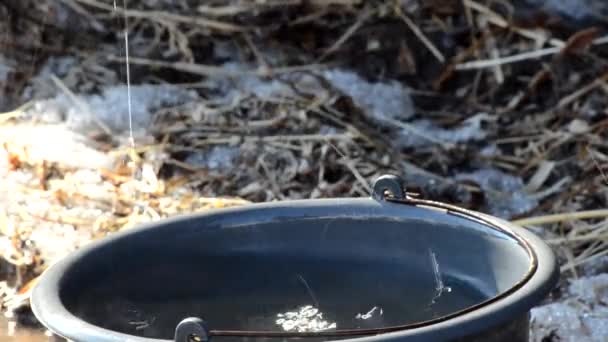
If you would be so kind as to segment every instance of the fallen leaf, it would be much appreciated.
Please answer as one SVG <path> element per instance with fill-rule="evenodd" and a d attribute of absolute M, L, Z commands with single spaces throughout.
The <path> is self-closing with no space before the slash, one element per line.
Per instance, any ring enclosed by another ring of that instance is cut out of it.
<path fill-rule="evenodd" d="M 567 40 L 565 45 L 560 54 L 573 54 L 581 52 L 589 47 L 597 36 L 599 32 L 599 28 L 594 27 L 582 30 L 575 33 Z"/>

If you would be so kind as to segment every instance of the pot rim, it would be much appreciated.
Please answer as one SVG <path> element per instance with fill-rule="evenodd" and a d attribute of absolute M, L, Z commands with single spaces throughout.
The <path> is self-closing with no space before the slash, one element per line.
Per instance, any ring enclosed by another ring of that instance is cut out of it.
<path fill-rule="evenodd" d="M 356 330 L 356 335 L 335 333 L 310 333 L 298 334 L 275 332 L 259 332 L 258 336 L 271 337 L 353 337 L 344 341 L 362 342 L 402 340 L 407 337 L 407 341 L 439 340 L 443 336 L 448 337 L 469 335 L 479 331 L 480 324 L 488 327 L 500 324 L 529 311 L 533 305 L 541 301 L 557 282 L 559 275 L 558 265 L 554 253 L 541 239 L 531 232 L 499 218 L 440 202 L 415 199 L 405 197 L 381 200 L 368 198 L 339 198 L 304 200 L 291 200 L 252 204 L 243 206 L 211 210 L 207 212 L 182 215 L 145 224 L 116 233 L 88 244 L 47 268 L 34 288 L 31 298 L 32 310 L 40 322 L 54 333 L 73 341 L 120 341 L 149 342 L 172 341 L 152 338 L 139 337 L 110 330 L 91 324 L 69 312 L 59 297 L 59 289 L 64 275 L 79 259 L 95 249 L 102 248 L 118 239 L 169 224 L 229 214 L 236 214 L 254 210 L 289 208 L 294 206 L 307 207 L 331 207 L 335 208 L 354 205 L 376 207 L 395 207 L 401 210 L 438 210 L 447 215 L 452 215 L 485 225 L 515 239 L 530 257 L 531 264 L 529 270 L 519 282 L 507 290 L 483 302 L 439 318 L 407 325 L 368 330 Z M 255 336 L 245 331 L 218 331 L 210 330 L 211 336 Z"/>

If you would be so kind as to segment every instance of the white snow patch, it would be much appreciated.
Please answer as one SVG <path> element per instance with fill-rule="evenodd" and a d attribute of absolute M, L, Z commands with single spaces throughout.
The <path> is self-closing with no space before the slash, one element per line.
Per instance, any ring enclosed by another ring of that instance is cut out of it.
<path fill-rule="evenodd" d="M 379 82 L 373 83 L 365 80 L 355 73 L 343 70 L 334 69 L 323 72 L 323 76 L 335 87 L 342 92 L 352 98 L 355 104 L 363 109 L 365 113 L 380 122 L 384 122 L 387 119 L 406 119 L 414 115 L 413 103 L 410 97 L 409 91 L 396 81 L 387 82 L 383 83 Z"/>
<path fill-rule="evenodd" d="M 589 304 L 593 304 L 602 301 L 608 304 L 608 274 L 600 274 L 594 276 L 576 279 L 572 281 L 568 289 L 569 293 L 579 299 Z"/>
<path fill-rule="evenodd" d="M 68 167 L 81 168 L 90 168 L 94 169 L 99 168 L 112 168 L 114 159 L 106 154 L 96 150 L 91 147 L 91 142 L 84 136 L 70 130 L 63 125 L 43 125 L 39 126 L 21 125 L 14 126 L 0 126 L 0 145 L 7 149 L 15 150 L 15 152 L 26 151 L 28 157 L 28 161 L 35 162 L 40 162 L 45 161 L 58 163 Z M 0 161 L 0 169 L 3 169 L 2 161 Z M 5 168 L 9 165 L 4 165 Z"/>
<path fill-rule="evenodd" d="M 531 341 L 541 341 L 552 333 L 558 337 L 559 341 L 570 342 L 587 341 L 596 342 L 605 341 L 608 334 L 608 274 L 600 274 L 595 276 L 579 278 L 571 282 L 564 300 L 531 309 L 532 322 L 531 327 Z"/>
<path fill-rule="evenodd" d="M 456 175 L 456 180 L 469 180 L 479 184 L 486 197 L 486 208 L 483 209 L 492 215 L 504 218 L 510 218 L 516 215 L 524 213 L 532 209 L 538 204 L 536 199 L 532 198 L 524 189 L 524 184 L 521 178 L 507 174 L 495 169 L 481 169 L 472 173 Z"/>
<path fill-rule="evenodd" d="M 79 101 L 74 101 L 72 97 L 62 93 L 53 98 L 36 102 L 28 114 L 41 118 L 45 115 L 66 120 L 69 127 L 82 132 L 99 128 L 96 122 L 98 120 L 116 133 L 125 132 L 128 128 L 128 114 L 127 87 L 123 85 L 104 88 L 101 94 L 91 95 L 78 95 Z M 134 129 L 141 131 L 146 129 L 151 122 L 155 111 L 165 107 L 174 106 L 198 99 L 196 93 L 172 85 L 133 85 L 131 89 L 131 98 Z M 82 105 L 76 103 L 81 101 Z"/>
<path fill-rule="evenodd" d="M 575 20 L 584 20 L 594 18 L 600 18 L 608 14 L 608 3 L 602 0 L 527 0 L 528 3 L 534 5 L 539 6 L 546 11 L 560 14 Z"/>
<path fill-rule="evenodd" d="M 425 119 L 413 121 L 410 125 L 418 132 L 422 134 L 414 134 L 411 130 L 407 129 L 401 130 L 398 140 L 398 144 L 402 147 L 421 147 L 431 145 L 438 142 L 452 144 L 483 140 L 486 136 L 486 132 L 482 128 L 483 119 L 488 115 L 485 114 L 478 114 L 462 122 L 459 126 L 447 129 L 439 127 L 430 121 Z M 432 140 L 424 138 L 430 137 Z"/>

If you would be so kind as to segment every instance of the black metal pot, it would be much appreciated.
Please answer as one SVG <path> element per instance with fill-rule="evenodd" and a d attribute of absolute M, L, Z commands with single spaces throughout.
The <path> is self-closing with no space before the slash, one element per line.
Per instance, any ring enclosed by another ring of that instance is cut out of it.
<path fill-rule="evenodd" d="M 51 331 L 72 341 L 225 341 L 313 341 L 344 340 L 361 342 L 374 341 L 528 341 L 529 309 L 544 298 L 557 282 L 558 272 L 554 254 L 541 240 L 529 232 L 493 217 L 442 203 L 414 199 L 406 196 L 399 180 L 393 176 L 383 176 L 375 183 L 373 198 L 287 201 L 254 205 L 171 219 L 119 233 L 83 248 L 48 269 L 33 292 L 32 305 L 35 315 Z"/>

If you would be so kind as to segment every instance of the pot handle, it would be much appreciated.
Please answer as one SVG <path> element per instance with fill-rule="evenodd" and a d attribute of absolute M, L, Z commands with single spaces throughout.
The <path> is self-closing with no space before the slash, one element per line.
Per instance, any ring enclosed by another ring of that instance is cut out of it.
<path fill-rule="evenodd" d="M 206 342 L 210 341 L 209 330 L 206 322 L 199 318 L 194 317 L 190 317 L 183 320 L 177 325 L 175 333 L 174 342 Z"/>
<path fill-rule="evenodd" d="M 388 197 L 391 198 L 402 200 L 406 198 L 405 189 L 403 185 L 403 181 L 400 177 L 393 175 L 383 175 L 376 179 L 373 185 L 373 191 L 372 196 L 374 199 L 379 201 L 384 200 Z"/>

